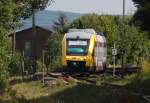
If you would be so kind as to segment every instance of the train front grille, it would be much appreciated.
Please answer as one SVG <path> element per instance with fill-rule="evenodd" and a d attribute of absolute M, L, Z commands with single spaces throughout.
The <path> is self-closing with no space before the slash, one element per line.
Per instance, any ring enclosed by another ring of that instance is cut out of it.
<path fill-rule="evenodd" d="M 67 65 L 70 67 L 84 67 L 86 65 L 86 61 L 67 61 Z"/>

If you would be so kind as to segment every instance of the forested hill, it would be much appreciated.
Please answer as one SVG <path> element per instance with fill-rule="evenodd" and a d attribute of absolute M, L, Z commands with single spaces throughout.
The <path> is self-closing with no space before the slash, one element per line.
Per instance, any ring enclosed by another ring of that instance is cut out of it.
<path fill-rule="evenodd" d="M 52 23 L 57 20 L 61 13 L 62 13 L 67 16 L 67 17 L 69 21 L 70 22 L 71 22 L 75 19 L 82 15 L 83 14 L 78 13 L 66 12 L 59 11 L 55 11 L 43 10 L 45 11 L 40 11 L 36 13 L 36 25 L 41 26 L 45 26 L 50 27 L 54 24 Z M 22 21 L 23 25 L 24 25 L 21 29 L 27 28 L 32 26 L 32 17 L 31 17 L 27 19 Z"/>

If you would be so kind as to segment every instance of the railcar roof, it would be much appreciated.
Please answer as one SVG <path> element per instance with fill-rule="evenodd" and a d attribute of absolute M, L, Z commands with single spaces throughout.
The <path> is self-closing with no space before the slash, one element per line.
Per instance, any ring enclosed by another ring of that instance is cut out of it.
<path fill-rule="evenodd" d="M 69 29 L 68 33 L 69 32 L 84 32 L 93 34 L 97 34 L 96 33 L 94 29 Z"/>
<path fill-rule="evenodd" d="M 66 38 L 69 39 L 78 39 L 76 38 L 83 39 L 90 39 L 90 38 L 92 34 L 91 33 L 81 32 L 70 32 L 66 34 Z"/>

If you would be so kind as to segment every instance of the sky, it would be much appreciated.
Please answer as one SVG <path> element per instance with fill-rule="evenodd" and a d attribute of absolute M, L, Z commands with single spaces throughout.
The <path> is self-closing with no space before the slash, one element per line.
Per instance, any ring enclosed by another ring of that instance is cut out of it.
<path fill-rule="evenodd" d="M 119 14 L 121 15 L 123 10 L 122 9 L 123 4 L 123 0 L 55 0 L 55 2 L 47 8 L 47 10 L 51 10 L 64 11 L 80 13 L 90 13 L 107 14 Z M 125 13 L 128 14 L 133 14 L 136 9 L 136 7 L 134 7 L 134 5 L 132 1 L 133 0 L 125 0 L 126 2 L 126 6 Z"/>

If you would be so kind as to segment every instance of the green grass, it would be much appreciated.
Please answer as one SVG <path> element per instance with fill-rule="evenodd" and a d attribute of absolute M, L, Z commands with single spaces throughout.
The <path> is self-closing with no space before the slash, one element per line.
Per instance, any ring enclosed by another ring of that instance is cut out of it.
<path fill-rule="evenodd" d="M 32 81 L 27 83 L 23 82 L 25 83 L 15 84 L 17 85 L 12 86 L 12 90 L 16 91 L 17 95 L 18 96 L 22 96 L 22 95 L 26 97 L 27 99 L 36 98 L 41 97 L 39 96 L 44 96 L 48 95 L 48 90 L 47 92 L 48 88 L 46 88 L 42 87 L 42 83 L 41 83 L 38 81 Z"/>
<path fill-rule="evenodd" d="M 13 85 L 12 88 L 13 91 L 16 91 L 17 96 L 19 97 L 23 96 L 29 100 L 31 99 L 35 99 L 40 97 L 42 96 L 46 96 L 51 95 L 57 92 L 58 91 L 60 91 L 66 88 L 69 88 L 69 86 L 65 86 L 59 87 L 61 86 L 51 87 L 44 87 L 41 81 L 32 81 L 28 82 L 25 82 Z"/>

